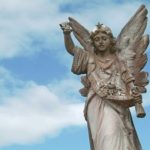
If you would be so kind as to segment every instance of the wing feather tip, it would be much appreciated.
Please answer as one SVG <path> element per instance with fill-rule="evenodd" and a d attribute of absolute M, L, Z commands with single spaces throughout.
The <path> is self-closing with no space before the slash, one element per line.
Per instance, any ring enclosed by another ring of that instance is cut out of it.
<path fill-rule="evenodd" d="M 69 16 L 68 19 L 68 20 L 72 21 L 70 20 L 73 20 L 73 18 Z"/>

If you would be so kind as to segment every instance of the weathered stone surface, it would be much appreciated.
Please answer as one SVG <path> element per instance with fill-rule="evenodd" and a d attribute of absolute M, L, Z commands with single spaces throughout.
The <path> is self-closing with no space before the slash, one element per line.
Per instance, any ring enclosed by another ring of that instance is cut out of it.
<path fill-rule="evenodd" d="M 149 35 L 143 35 L 147 24 L 147 15 L 148 11 L 143 4 L 124 27 L 117 38 L 114 37 L 110 28 L 102 24 L 97 24 L 95 31 L 90 32 L 82 25 L 74 19 L 69 17 L 69 22 L 62 23 L 61 25 L 64 35 L 65 46 L 67 50 L 73 57 L 72 72 L 78 75 L 83 74 L 87 74 L 81 77 L 81 81 L 84 86 L 80 91 L 81 95 L 86 97 L 84 112 L 84 115 L 87 122 L 90 140 L 91 150 L 123 150 L 127 149 L 134 150 L 142 150 L 136 131 L 133 124 L 130 112 L 129 107 L 135 106 L 137 117 L 143 118 L 146 114 L 142 105 L 142 98 L 141 94 L 146 91 L 145 87 L 148 83 L 148 73 L 143 71 L 142 70 L 147 61 L 147 56 L 145 53 L 147 47 L 149 43 Z M 74 44 L 70 34 L 72 31 L 74 35 L 83 48 L 76 47 Z"/>

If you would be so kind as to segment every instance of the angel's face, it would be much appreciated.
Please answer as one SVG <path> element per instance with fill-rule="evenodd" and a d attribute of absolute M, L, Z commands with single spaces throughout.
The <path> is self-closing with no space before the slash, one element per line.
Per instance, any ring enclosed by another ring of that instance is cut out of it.
<path fill-rule="evenodd" d="M 95 35 L 93 39 L 94 39 L 94 46 L 95 44 L 96 51 L 103 52 L 109 50 L 110 48 L 111 43 L 109 35 L 105 34 L 106 33 L 99 32 L 99 33 Z"/>

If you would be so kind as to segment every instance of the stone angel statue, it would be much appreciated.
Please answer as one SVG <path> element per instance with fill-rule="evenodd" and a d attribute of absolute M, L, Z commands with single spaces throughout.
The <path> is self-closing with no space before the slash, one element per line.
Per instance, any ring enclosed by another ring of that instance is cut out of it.
<path fill-rule="evenodd" d="M 147 56 L 145 53 L 149 43 L 149 35 L 143 35 L 147 24 L 147 15 L 148 11 L 143 4 L 124 27 L 117 38 L 114 37 L 110 28 L 104 25 L 99 23 L 94 30 L 90 32 L 78 22 L 74 19 L 69 17 L 69 22 L 67 22 L 60 24 L 64 34 L 64 40 L 67 51 L 73 56 L 72 72 L 78 75 L 85 74 L 84 76 L 81 76 L 81 81 L 85 87 L 80 90 L 81 95 L 86 97 L 84 112 L 84 114 L 88 127 L 91 150 L 142 150 L 132 119 L 129 107 L 135 106 L 137 117 L 143 118 L 146 115 L 142 103 L 142 93 L 147 92 L 145 87 L 148 83 L 148 73 L 143 71 L 142 70 L 147 61 Z M 75 46 L 70 33 L 73 32 L 74 36 L 80 43 L 82 47 Z"/>

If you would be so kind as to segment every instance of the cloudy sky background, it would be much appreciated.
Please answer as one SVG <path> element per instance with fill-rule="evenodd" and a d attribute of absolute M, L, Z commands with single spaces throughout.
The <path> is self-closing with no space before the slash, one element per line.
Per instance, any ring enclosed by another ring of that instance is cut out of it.
<path fill-rule="evenodd" d="M 91 1 L 85 0 L 78 0 L 74 1 L 68 0 L 0 0 L 0 98 L 0 150 L 71 150 L 88 150 L 89 148 L 88 138 L 86 124 L 83 117 L 84 98 L 81 97 L 78 91 L 82 86 L 79 81 L 81 79 L 70 72 L 72 57 L 65 51 L 62 32 L 59 27 L 59 23 L 67 21 L 68 16 L 74 17 L 86 27 L 90 30 L 92 30 L 98 21 L 111 27 L 115 36 L 117 36 L 121 29 L 140 5 L 144 3 L 150 12 L 150 3 L 145 0 L 123 0 L 95 0 Z M 147 117 L 143 119 L 137 119 L 134 114 L 134 108 L 133 111 L 133 118 L 144 150 L 149 150 L 150 145 L 149 141 L 150 137 L 150 127 L 150 86 L 147 86 L 148 92 L 143 96 L 145 108 L 147 113 Z M 150 69 L 150 61 L 145 68 L 148 72 Z M 149 21 L 146 32 L 150 34 Z M 147 53 L 150 58 L 150 53 L 148 49 Z"/>

